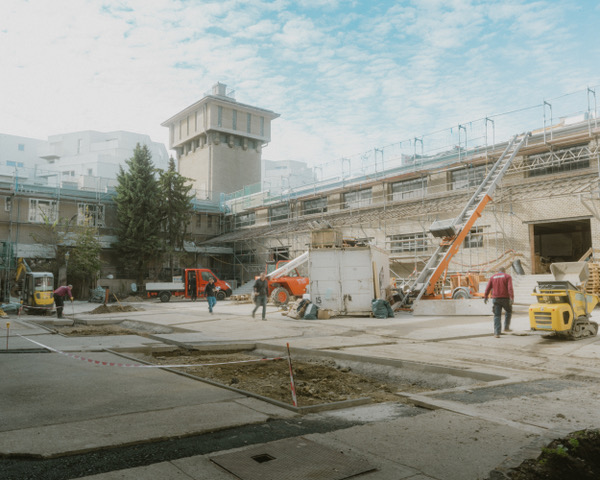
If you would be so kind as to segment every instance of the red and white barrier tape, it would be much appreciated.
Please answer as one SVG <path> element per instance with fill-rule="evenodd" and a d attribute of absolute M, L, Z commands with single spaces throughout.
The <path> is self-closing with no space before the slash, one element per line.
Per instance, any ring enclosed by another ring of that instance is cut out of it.
<path fill-rule="evenodd" d="M 79 360 L 86 361 L 93 364 L 102 366 L 119 367 L 155 368 L 173 368 L 196 367 L 235 364 L 250 363 L 254 363 L 267 361 L 282 360 L 283 357 L 264 358 L 252 360 L 244 360 L 228 362 L 196 364 L 183 364 L 161 365 L 129 364 L 95 360 L 59 350 L 41 343 L 24 336 L 17 334 L 15 335 L 29 341 L 43 348 L 68 357 Z"/>

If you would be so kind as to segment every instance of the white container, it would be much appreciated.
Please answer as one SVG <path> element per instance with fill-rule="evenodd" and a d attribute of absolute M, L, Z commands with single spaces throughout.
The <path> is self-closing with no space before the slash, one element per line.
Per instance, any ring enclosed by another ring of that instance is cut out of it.
<path fill-rule="evenodd" d="M 333 248 L 313 249 L 309 250 L 309 261 L 308 265 L 310 282 L 310 292 L 312 300 L 320 309 L 329 309 L 337 314 L 354 315 L 368 315 L 372 312 L 371 307 L 372 299 L 385 297 L 385 288 L 390 285 L 389 264 L 389 256 L 387 252 L 373 246 L 361 247 Z"/>

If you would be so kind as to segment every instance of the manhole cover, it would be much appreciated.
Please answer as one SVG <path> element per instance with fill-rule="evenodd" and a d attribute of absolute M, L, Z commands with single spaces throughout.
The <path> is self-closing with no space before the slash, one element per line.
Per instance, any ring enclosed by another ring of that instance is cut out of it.
<path fill-rule="evenodd" d="M 581 382 L 570 380 L 550 379 L 548 380 L 543 380 L 506 385 L 477 389 L 470 392 L 452 392 L 436 395 L 435 398 L 453 401 L 468 404 L 483 403 L 504 398 L 512 398 L 527 395 L 534 395 L 558 391 L 581 386 Z"/>
<path fill-rule="evenodd" d="M 211 457 L 212 461 L 226 470 L 243 480 L 305 480 L 309 478 L 313 480 L 342 480 L 356 475 L 375 470 L 367 461 L 357 458 L 350 457 L 346 454 L 303 438 L 299 437 L 269 443 L 245 450 Z"/>

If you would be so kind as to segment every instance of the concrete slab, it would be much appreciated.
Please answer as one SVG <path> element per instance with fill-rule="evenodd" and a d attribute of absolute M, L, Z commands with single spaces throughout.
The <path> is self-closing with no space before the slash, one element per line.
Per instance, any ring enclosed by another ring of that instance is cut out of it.
<path fill-rule="evenodd" d="M 413 315 L 417 316 L 424 315 L 436 315 L 453 316 L 458 315 L 462 316 L 490 314 L 490 307 L 484 303 L 483 298 L 476 298 L 472 299 L 460 299 L 456 300 L 452 299 L 442 300 L 421 300 L 413 306 Z"/>
<path fill-rule="evenodd" d="M 217 471 L 210 472 L 216 476 L 208 477 L 192 476 L 184 471 L 172 462 L 163 462 L 148 466 L 110 472 L 96 475 L 81 477 L 74 480 L 137 480 L 144 479 L 177 480 L 188 480 L 192 479 L 197 480 L 211 479 L 218 480 L 231 480 L 232 478 L 228 473 L 227 476 L 219 477 Z M 191 457 L 194 459 L 194 464 L 200 461 L 195 457 Z"/>
<path fill-rule="evenodd" d="M 520 430 L 444 411 L 436 411 L 423 415 L 393 420 L 383 423 L 372 423 L 330 433 L 312 435 L 311 439 L 320 442 L 337 442 L 361 454 L 370 454 L 382 459 L 398 464 L 430 477 L 448 480 L 459 480 L 485 478 L 492 469 L 526 445 L 530 444 L 535 435 L 527 434 Z"/>
<path fill-rule="evenodd" d="M 234 426 L 265 422 L 269 417 L 234 402 L 215 402 L 157 410 L 148 410 L 138 413 L 112 415 L 90 420 L 65 422 L 60 424 L 23 428 L 17 431 L 0 432 L 0 452 L 4 455 L 29 455 L 45 457 L 78 453 L 109 447 L 186 436 L 219 430 Z"/>

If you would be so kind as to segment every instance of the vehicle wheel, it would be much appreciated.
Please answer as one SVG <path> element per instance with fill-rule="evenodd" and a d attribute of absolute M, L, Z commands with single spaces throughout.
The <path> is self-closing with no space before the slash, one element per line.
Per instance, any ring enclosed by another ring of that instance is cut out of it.
<path fill-rule="evenodd" d="M 277 306 L 282 305 L 286 305 L 289 301 L 289 295 L 286 289 L 282 287 L 278 287 L 273 290 L 271 296 L 271 300 L 273 304 Z"/>
<path fill-rule="evenodd" d="M 458 287 L 453 291 L 452 296 L 453 299 L 468 299 L 472 298 L 472 296 L 468 289 L 464 287 Z"/>
<path fill-rule="evenodd" d="M 227 298 L 231 296 L 232 295 L 232 291 L 231 289 L 227 289 L 226 291 L 225 289 L 226 296 Z"/>
<path fill-rule="evenodd" d="M 170 292 L 161 292 L 159 295 L 159 297 L 160 301 L 164 303 L 169 302 L 171 296 Z"/>
<path fill-rule="evenodd" d="M 217 300 L 220 301 L 225 300 L 227 297 L 227 293 L 221 290 L 217 292 L 216 295 Z"/>

